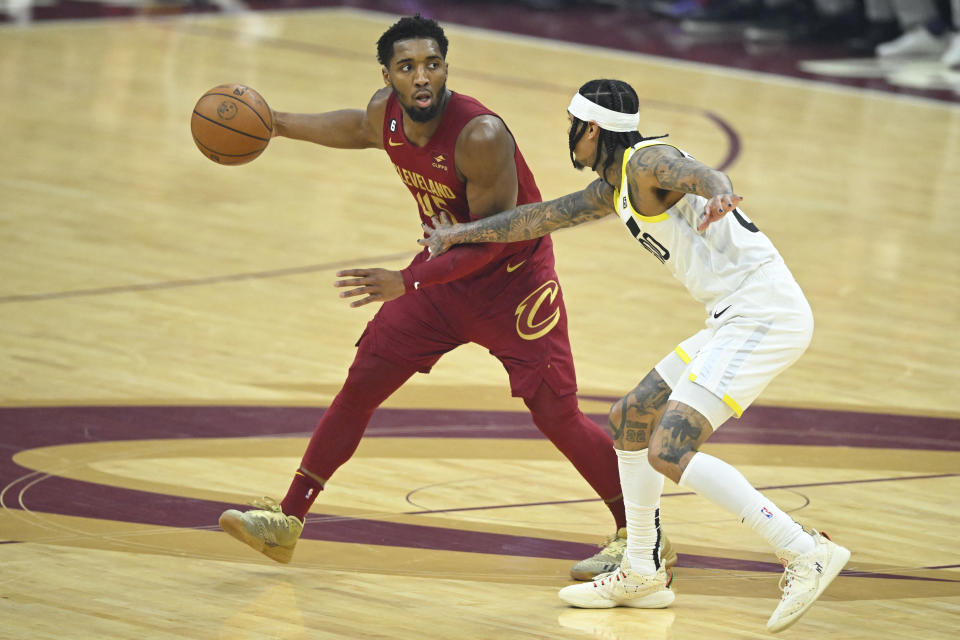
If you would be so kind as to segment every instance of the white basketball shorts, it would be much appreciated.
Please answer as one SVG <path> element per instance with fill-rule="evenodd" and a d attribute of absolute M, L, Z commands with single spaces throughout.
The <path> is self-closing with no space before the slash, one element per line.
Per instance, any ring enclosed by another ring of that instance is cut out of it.
<path fill-rule="evenodd" d="M 656 370 L 672 389 L 670 398 L 692 407 L 708 418 L 715 429 L 732 415 L 739 417 L 775 377 L 798 359 L 810 343 L 814 325 L 812 311 L 802 291 L 787 267 L 781 261 L 763 266 L 755 272 L 734 292 L 719 300 L 706 320 L 706 328 L 682 342 L 656 366 Z"/>

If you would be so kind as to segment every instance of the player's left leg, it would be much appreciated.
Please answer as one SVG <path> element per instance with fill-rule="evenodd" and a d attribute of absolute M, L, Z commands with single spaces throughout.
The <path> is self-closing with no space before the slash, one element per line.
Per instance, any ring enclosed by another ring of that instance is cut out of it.
<path fill-rule="evenodd" d="M 778 632 L 794 624 L 819 597 L 849 560 L 850 552 L 817 531 L 803 528 L 766 496 L 755 489 L 736 468 L 713 456 L 697 450 L 712 432 L 714 426 L 704 413 L 686 404 L 671 400 L 653 436 L 649 452 L 651 464 L 660 472 L 733 514 L 767 541 L 785 568 L 781 582 L 782 598 L 766 625 L 769 631 Z M 723 401 L 702 389 L 706 395 L 696 402 L 699 407 L 712 406 L 706 413 L 723 415 Z M 684 398 L 695 396 L 701 391 L 680 388 Z"/>
<path fill-rule="evenodd" d="M 616 457 L 610 435 L 581 412 L 575 392 L 557 396 L 549 384 L 543 382 L 532 396 L 523 398 L 535 424 L 573 465 L 610 509 L 618 529 L 625 527 L 625 522 L 619 477 L 616 472 Z"/>
<path fill-rule="evenodd" d="M 488 349 L 503 365 L 509 376 L 512 395 L 523 398 L 531 413 L 534 423 L 571 462 L 581 475 L 603 500 L 613 516 L 615 533 L 601 551 L 584 563 L 577 563 L 570 573 L 577 579 L 590 579 L 595 575 L 618 565 L 625 545 L 625 519 L 613 444 L 609 434 L 580 411 L 576 395 L 577 383 L 567 331 L 567 320 L 562 291 L 552 267 L 537 267 L 532 263 L 505 279 L 498 295 L 485 306 L 469 305 L 457 319 L 465 334 L 471 341 Z"/>

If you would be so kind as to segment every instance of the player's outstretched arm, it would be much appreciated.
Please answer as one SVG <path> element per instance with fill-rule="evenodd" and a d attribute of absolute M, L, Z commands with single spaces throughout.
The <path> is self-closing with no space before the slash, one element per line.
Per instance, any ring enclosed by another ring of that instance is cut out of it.
<path fill-rule="evenodd" d="M 382 148 L 381 130 L 386 101 L 384 90 L 380 90 L 373 97 L 365 110 L 359 109 L 348 109 L 319 113 L 305 114 L 273 111 L 274 135 L 311 142 L 329 147 L 347 149 Z"/>
<path fill-rule="evenodd" d="M 712 223 L 734 209 L 743 198 L 734 192 L 731 181 L 727 175 L 691 158 L 686 157 L 674 148 L 666 145 L 656 145 L 642 148 L 632 155 L 628 163 L 628 174 L 633 192 L 642 193 L 651 186 L 663 190 L 701 195 L 708 200 L 697 230 L 703 231 Z"/>
<path fill-rule="evenodd" d="M 493 242 L 500 243 L 528 240 L 546 235 L 560 228 L 573 226 L 603 217 L 613 212 L 613 188 L 598 179 L 583 190 L 550 201 L 526 204 L 470 223 L 452 224 L 446 216 L 439 217 L 433 228 L 422 225 L 427 236 L 417 242 L 428 247 L 432 258 L 440 255 L 456 244 Z"/>

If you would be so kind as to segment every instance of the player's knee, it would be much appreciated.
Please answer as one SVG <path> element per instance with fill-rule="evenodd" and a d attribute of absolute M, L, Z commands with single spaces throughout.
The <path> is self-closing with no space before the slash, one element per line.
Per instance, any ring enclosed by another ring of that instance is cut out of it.
<path fill-rule="evenodd" d="M 608 415 L 608 420 L 607 427 L 611 434 L 619 444 L 622 444 L 618 427 L 622 420 L 624 401 L 622 397 L 612 405 Z M 623 448 L 622 446 L 618 446 L 618 448 Z"/>

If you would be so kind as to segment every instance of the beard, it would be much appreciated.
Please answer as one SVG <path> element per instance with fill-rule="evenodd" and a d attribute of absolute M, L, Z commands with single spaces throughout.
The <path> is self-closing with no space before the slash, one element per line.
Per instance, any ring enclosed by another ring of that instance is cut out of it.
<path fill-rule="evenodd" d="M 392 88 L 393 92 L 406 113 L 414 122 L 420 123 L 424 123 L 434 119 L 445 104 L 446 98 L 446 84 L 444 83 L 435 94 L 435 98 L 433 102 L 429 107 L 423 108 L 416 105 L 406 105 L 394 86 Z"/>

